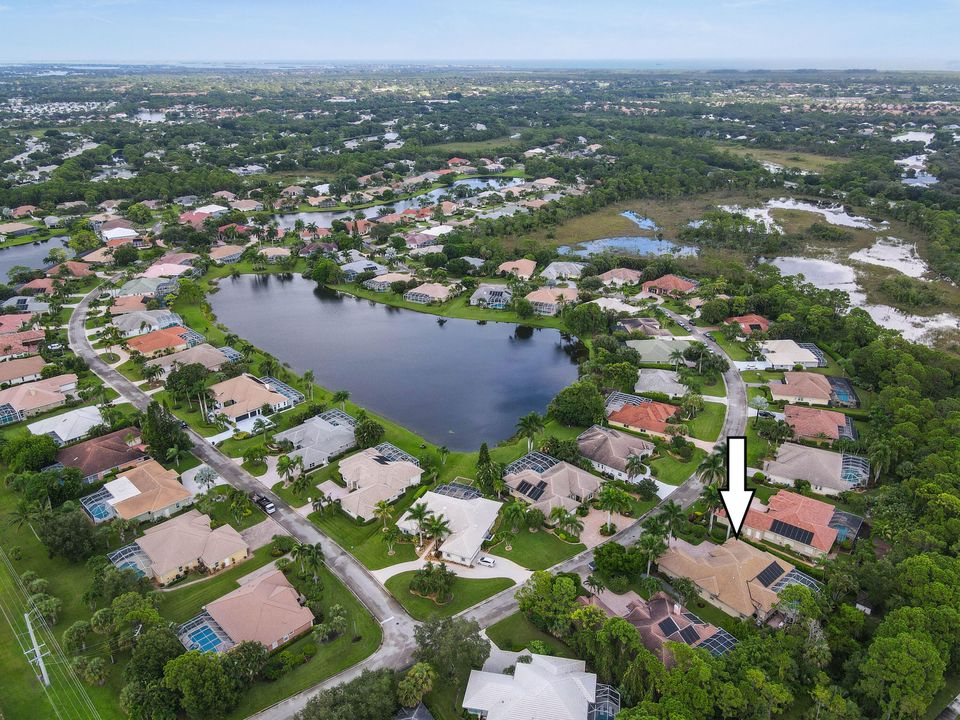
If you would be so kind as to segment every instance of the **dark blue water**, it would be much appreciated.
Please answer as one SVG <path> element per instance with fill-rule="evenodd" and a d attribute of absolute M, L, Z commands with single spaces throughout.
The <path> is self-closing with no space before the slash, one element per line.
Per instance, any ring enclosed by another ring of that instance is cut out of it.
<path fill-rule="evenodd" d="M 54 237 L 46 241 L 7 247 L 0 245 L 0 283 L 8 283 L 8 271 L 15 266 L 23 266 L 33 269 L 45 268 L 49 264 L 42 259 L 54 248 L 65 248 L 71 257 L 73 253 L 66 245 L 66 239 L 59 240 Z"/>
<path fill-rule="evenodd" d="M 598 239 L 558 248 L 558 253 L 562 255 L 575 255 L 581 257 L 587 257 L 609 251 L 620 253 L 643 255 L 660 255 L 664 254 L 685 255 L 696 255 L 698 250 L 694 247 L 681 245 L 665 239 L 658 239 L 655 235 L 657 227 L 652 219 L 640 216 L 630 211 L 626 211 L 620 214 L 631 220 L 642 230 L 647 231 L 650 235 L 624 236 Z"/>
<path fill-rule="evenodd" d="M 233 332 L 277 357 L 298 373 L 312 368 L 318 384 L 331 390 L 348 389 L 354 402 L 401 424 L 430 441 L 457 450 L 476 450 L 481 442 L 496 443 L 513 436 L 518 417 L 532 411 L 542 412 L 560 389 L 577 379 L 577 360 L 584 348 L 557 331 L 493 322 L 482 325 L 472 320 L 450 319 L 440 325 L 437 317 L 316 289 L 315 283 L 296 276 L 248 276 L 220 280 L 220 290 L 209 297 L 219 321 Z"/>

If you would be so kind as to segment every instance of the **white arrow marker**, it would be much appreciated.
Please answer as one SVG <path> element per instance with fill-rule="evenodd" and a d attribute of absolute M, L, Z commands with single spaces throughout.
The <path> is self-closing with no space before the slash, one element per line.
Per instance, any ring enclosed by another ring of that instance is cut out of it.
<path fill-rule="evenodd" d="M 741 436 L 727 438 L 727 490 L 721 490 L 721 498 L 732 530 L 735 537 L 739 538 L 740 532 L 755 491 L 746 489 L 746 438 Z"/>

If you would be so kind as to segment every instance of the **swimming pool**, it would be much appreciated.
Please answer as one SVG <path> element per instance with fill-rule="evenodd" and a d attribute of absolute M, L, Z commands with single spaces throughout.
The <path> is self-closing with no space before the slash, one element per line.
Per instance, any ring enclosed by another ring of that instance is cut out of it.
<path fill-rule="evenodd" d="M 209 625 L 203 625 L 187 633 L 187 636 L 191 644 L 191 649 L 197 649 L 206 652 L 217 652 L 219 648 L 224 642 Z"/>

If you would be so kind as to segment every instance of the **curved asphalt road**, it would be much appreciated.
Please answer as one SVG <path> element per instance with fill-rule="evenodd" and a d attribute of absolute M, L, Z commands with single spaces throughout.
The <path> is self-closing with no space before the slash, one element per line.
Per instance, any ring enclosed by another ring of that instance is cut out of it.
<path fill-rule="evenodd" d="M 387 667 L 402 668 L 410 665 L 414 646 L 413 631 L 417 624 L 362 564 L 279 498 L 264 490 L 263 486 L 239 465 L 224 455 L 190 428 L 186 431 L 193 444 L 192 452 L 234 487 L 268 495 L 278 509 L 272 518 L 290 534 L 304 542 L 322 544 L 327 565 L 361 601 L 382 625 L 383 641 L 378 651 L 359 663 L 252 716 L 257 720 L 285 720 L 304 707 L 309 699 L 324 689 L 359 676 L 363 670 Z M 100 378 L 141 411 L 145 411 L 151 399 L 125 377 L 101 360 L 86 336 L 85 323 L 90 300 L 101 291 L 96 289 L 83 298 L 71 316 L 68 335 L 70 346 Z M 747 419 L 747 390 L 741 376 L 731 361 L 731 366 L 723 376 L 727 392 L 727 408 L 720 438 L 744 435 Z M 483 627 L 488 627 L 518 610 L 512 587 L 459 614 L 476 621 Z M 687 508 L 699 497 L 703 485 L 692 475 L 668 497 Z M 586 576 L 593 556 L 593 550 L 588 550 L 550 569 L 556 572 L 576 572 Z M 639 520 L 610 539 L 625 545 L 632 545 L 642 533 Z M 723 355 L 724 351 L 698 328 L 692 327 L 691 335 Z M 671 311 L 663 309 L 675 321 L 686 321 Z M 658 505 L 646 515 L 658 513 Z"/>

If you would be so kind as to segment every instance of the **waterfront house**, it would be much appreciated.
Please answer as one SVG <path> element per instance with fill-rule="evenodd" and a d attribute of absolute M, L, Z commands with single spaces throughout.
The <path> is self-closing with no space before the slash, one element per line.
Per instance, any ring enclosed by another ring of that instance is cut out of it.
<path fill-rule="evenodd" d="M 275 412 L 289 408 L 295 404 L 294 400 L 274 390 L 269 381 L 258 379 L 248 374 L 243 374 L 212 385 L 209 390 L 213 398 L 214 410 L 227 416 L 234 423 L 263 414 L 264 406 Z"/>
<path fill-rule="evenodd" d="M 444 560 L 471 567 L 475 565 L 481 554 L 482 545 L 496 522 L 502 503 L 487 499 L 468 487 L 457 485 L 441 485 L 434 491 L 428 491 L 417 501 L 424 503 L 431 514 L 446 519 L 449 525 L 449 534 L 444 537 L 439 549 Z M 419 530 L 417 523 L 411 519 L 408 511 L 396 524 L 399 529 L 409 535 L 416 535 Z"/>
<path fill-rule="evenodd" d="M 363 283 L 364 287 L 377 292 L 385 292 L 389 291 L 392 284 L 396 282 L 408 283 L 415 278 L 409 273 L 390 272 L 370 279 Z"/>
<path fill-rule="evenodd" d="M 623 481 L 637 481 L 645 475 L 643 474 L 633 478 L 627 474 L 627 463 L 630 456 L 644 458 L 653 453 L 655 446 L 648 441 L 618 430 L 595 425 L 578 435 L 577 444 L 582 456 L 587 459 L 597 471 Z"/>
<path fill-rule="evenodd" d="M 453 294 L 451 287 L 436 283 L 424 283 L 408 291 L 404 295 L 404 299 L 409 302 L 420 304 L 425 304 L 442 303 L 449 299 Z"/>
<path fill-rule="evenodd" d="M 508 286 L 501 284 L 485 283 L 481 283 L 471 296 L 470 301 L 471 306 L 485 307 L 491 309 L 504 309 L 508 307 L 512 301 L 512 292 Z"/>
<path fill-rule="evenodd" d="M 365 449 L 340 461 L 338 469 L 349 492 L 340 499 L 341 509 L 350 516 L 365 521 L 372 518 L 376 506 L 380 501 L 393 502 L 401 497 L 407 489 L 420 483 L 422 476 L 422 471 L 417 460 L 389 443 L 383 443 L 373 448 Z"/>
<path fill-rule="evenodd" d="M 94 407 L 82 407 L 29 424 L 27 429 L 34 435 L 49 435 L 61 447 L 87 437 L 93 428 L 104 425 L 104 420 L 98 408 Z M 18 386 L 18 389 L 28 386 Z"/>
<path fill-rule="evenodd" d="M 698 282 L 690 279 L 672 274 L 668 274 L 659 278 L 642 283 L 642 292 L 674 297 L 681 297 L 695 291 L 699 285 Z"/>
<path fill-rule="evenodd" d="M 356 446 L 355 429 L 355 419 L 340 410 L 332 409 L 313 417 L 290 429 L 275 434 L 274 443 L 290 442 L 294 449 L 286 453 L 292 458 L 301 460 L 305 471 L 326 465 L 335 457 Z"/>
<path fill-rule="evenodd" d="M 543 287 L 529 293 L 524 297 L 533 307 L 534 312 L 539 315 L 548 316 L 556 316 L 564 306 L 578 299 L 578 290 L 573 287 Z"/>

